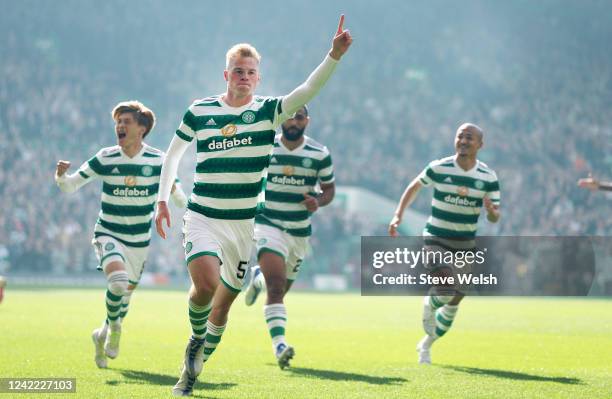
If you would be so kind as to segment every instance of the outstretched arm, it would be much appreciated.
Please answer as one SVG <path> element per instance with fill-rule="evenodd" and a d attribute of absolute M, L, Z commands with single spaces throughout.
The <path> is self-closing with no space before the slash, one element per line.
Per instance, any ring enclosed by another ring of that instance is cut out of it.
<path fill-rule="evenodd" d="M 341 15 L 337 31 L 333 39 L 332 46 L 328 54 L 323 61 L 311 74 L 304 83 L 299 86 L 283 99 L 283 106 L 285 115 L 292 115 L 295 111 L 315 97 L 316 95 L 325 84 L 334 71 L 337 63 L 348 50 L 352 42 L 352 38 L 348 30 L 343 29 L 344 19 L 344 15 Z"/>
<path fill-rule="evenodd" d="M 405 208 L 409 206 L 416 198 L 418 193 L 422 186 L 422 185 L 418 176 L 408 185 L 403 194 L 397 207 L 394 215 L 389 225 L 388 231 L 390 236 L 396 237 L 398 235 L 397 230 L 402 221 Z"/>
<path fill-rule="evenodd" d="M 170 228 L 170 212 L 167 203 L 173 186 L 179 163 L 186 150 L 189 146 L 190 142 L 186 141 L 175 135 L 171 142 L 165 157 L 161 172 L 157 208 L 157 214 L 155 220 L 157 233 L 165 239 L 166 235 L 163 229 L 163 222 L 165 221 L 168 228 Z"/>

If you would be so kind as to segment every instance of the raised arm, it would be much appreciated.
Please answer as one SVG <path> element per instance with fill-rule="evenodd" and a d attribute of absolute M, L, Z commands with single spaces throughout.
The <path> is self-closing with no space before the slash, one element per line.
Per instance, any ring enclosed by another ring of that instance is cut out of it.
<path fill-rule="evenodd" d="M 71 193 L 77 191 L 78 189 L 92 180 L 93 174 L 91 170 L 88 175 L 84 170 L 89 167 L 86 163 L 82 165 L 76 173 L 68 175 L 67 172 L 71 164 L 69 161 L 59 160 L 56 165 L 55 178 L 56 183 L 62 192 L 67 193 Z"/>
<path fill-rule="evenodd" d="M 389 235 L 394 237 L 398 236 L 397 229 L 402 222 L 404 210 L 416 199 L 417 195 L 420 190 L 422 185 L 418 176 L 408 185 L 403 194 L 397 207 L 394 215 L 389 225 L 388 229 Z"/>
<path fill-rule="evenodd" d="M 157 213 L 155 221 L 158 234 L 165 239 L 166 235 L 163 229 L 163 221 L 165 220 L 168 228 L 170 228 L 170 212 L 167 203 L 170 196 L 180 160 L 191 143 L 175 135 L 172 140 L 166 153 L 161 172 L 158 197 L 157 209 Z"/>
<path fill-rule="evenodd" d="M 334 71 L 337 63 L 348 50 L 352 42 L 352 38 L 349 31 L 343 28 L 344 20 L 344 15 L 341 15 L 338 27 L 332 42 L 332 47 L 323 61 L 310 75 L 307 80 L 295 89 L 283 99 L 283 106 L 285 115 L 292 115 L 296 110 L 316 96 L 316 95 L 325 84 Z"/>

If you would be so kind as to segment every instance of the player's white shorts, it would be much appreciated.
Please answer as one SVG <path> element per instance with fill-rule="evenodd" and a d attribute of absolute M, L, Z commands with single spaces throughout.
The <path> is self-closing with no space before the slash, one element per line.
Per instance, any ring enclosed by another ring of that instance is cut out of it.
<path fill-rule="evenodd" d="M 220 274 L 222 283 L 233 292 L 240 292 L 243 285 L 248 263 L 253 247 L 254 219 L 240 220 L 226 220 L 209 218 L 196 212 L 187 210 L 183 219 L 184 223 L 183 227 L 185 258 L 187 263 L 200 256 L 209 255 L 218 257 L 221 263 Z"/>
<path fill-rule="evenodd" d="M 99 262 L 98 269 L 103 271 L 109 263 L 116 261 L 122 262 L 125 266 L 128 275 L 129 283 L 136 286 L 139 282 L 144 269 L 146 260 L 148 253 L 148 247 L 132 247 L 125 245 L 111 236 L 103 235 L 94 238 L 92 242 Z"/>
<path fill-rule="evenodd" d="M 257 223 L 255 226 L 255 238 L 257 253 L 257 258 L 262 252 L 269 251 L 275 253 L 285 259 L 287 279 L 292 281 L 296 279 L 302 262 L 306 256 L 309 248 L 309 237 L 299 237 L 293 236 L 284 231 L 272 226 Z"/>

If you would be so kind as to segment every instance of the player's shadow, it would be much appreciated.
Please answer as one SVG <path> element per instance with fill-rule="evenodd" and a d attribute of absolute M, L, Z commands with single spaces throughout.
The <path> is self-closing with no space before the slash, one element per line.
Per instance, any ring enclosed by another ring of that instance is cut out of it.
<path fill-rule="evenodd" d="M 131 384 L 152 384 L 171 387 L 178 381 L 178 375 L 167 375 L 147 372 L 139 370 L 119 369 L 113 369 L 119 373 L 128 381 L 116 380 L 108 380 L 105 384 L 112 385 L 117 385 L 126 383 Z M 206 391 L 215 390 L 226 390 L 232 388 L 238 384 L 232 383 L 212 383 L 197 381 L 194 387 L 194 390 L 202 390 Z"/>
<path fill-rule="evenodd" d="M 439 367 L 449 369 L 454 371 L 466 373 L 474 375 L 481 375 L 514 380 L 519 380 L 543 382 L 551 382 L 574 385 L 582 385 L 585 383 L 581 380 L 576 378 L 560 377 L 551 377 L 510 371 L 495 369 L 486 369 L 470 367 L 443 365 L 437 366 Z"/>
<path fill-rule="evenodd" d="M 310 368 L 290 367 L 284 370 L 287 371 L 294 375 L 297 375 L 309 378 L 324 379 L 336 381 L 346 381 L 363 382 L 376 385 L 398 385 L 408 381 L 406 379 L 399 377 L 385 377 L 373 376 L 362 374 L 343 372 L 331 370 L 312 369 Z"/>

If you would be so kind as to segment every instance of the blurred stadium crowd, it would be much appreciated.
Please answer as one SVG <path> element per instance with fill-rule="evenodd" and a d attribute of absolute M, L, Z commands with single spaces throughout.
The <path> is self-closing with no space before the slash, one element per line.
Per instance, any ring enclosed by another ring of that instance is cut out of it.
<path fill-rule="evenodd" d="M 454 131 L 461 122 L 472 121 L 483 127 L 486 133 L 481 159 L 497 171 L 501 183 L 503 218 L 497 226 L 482 222 L 482 234 L 509 235 L 612 235 L 611 198 L 603 193 L 593 194 L 576 187 L 576 180 L 590 172 L 603 178 L 612 178 L 612 57 L 607 40 L 612 35 L 612 24 L 604 2 L 573 3 L 516 1 L 511 4 L 481 1 L 451 5 L 389 1 L 375 8 L 371 2 L 357 2 L 343 9 L 355 39 L 354 50 L 342 62 L 328 86 L 311 105 L 311 123 L 307 133 L 331 149 L 336 171 L 336 184 L 363 186 L 397 201 L 408 182 L 431 160 L 452 154 Z M 101 147 L 115 145 L 110 109 L 119 101 L 138 98 L 155 111 L 159 120 L 148 143 L 165 150 L 184 111 L 193 99 L 225 90 L 222 75 L 225 50 L 235 42 L 250 41 L 263 53 L 261 94 L 281 95 L 302 82 L 327 48 L 338 12 L 331 2 L 295 4 L 289 14 L 275 2 L 253 8 L 215 5 L 215 18 L 209 17 L 206 3 L 143 2 L 139 12 L 126 11 L 123 3 L 86 1 L 42 2 L 29 0 L 10 4 L 0 18 L 0 34 L 5 38 L 0 50 L 0 191 L 5 203 L 0 212 L 0 272 L 23 270 L 59 273 L 83 273 L 92 270 L 96 260 L 89 241 L 99 207 L 100 184 L 91 184 L 73 195 L 63 195 L 54 184 L 53 175 L 57 159 L 72 160 L 72 172 Z M 315 216 L 313 244 L 316 256 L 310 273 L 323 269 L 343 273 L 347 265 L 332 261 L 343 250 L 356 266 L 360 260 L 353 244 L 360 235 L 385 234 L 386 225 L 336 208 L 323 217 Z M 174 237 L 167 242 L 154 239 L 148 269 L 183 276 L 179 230 L 180 212 L 174 211 Z M 179 174 L 189 193 L 193 163 L 183 162 Z M 414 208 L 427 214 L 430 195 L 421 195 Z M 309 23 L 296 29 L 291 20 L 297 16 Z"/>

